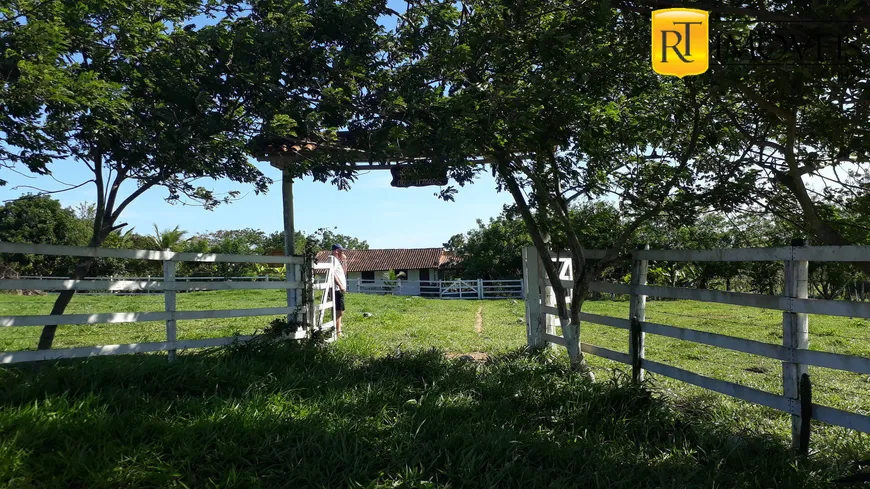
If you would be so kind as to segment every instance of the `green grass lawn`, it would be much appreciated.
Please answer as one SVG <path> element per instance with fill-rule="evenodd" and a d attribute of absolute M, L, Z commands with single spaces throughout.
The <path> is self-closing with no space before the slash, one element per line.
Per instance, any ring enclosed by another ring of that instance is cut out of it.
<path fill-rule="evenodd" d="M 770 487 L 827 487 L 830 479 L 853 471 L 853 462 L 870 458 L 869 437 L 835 427 L 815 426 L 812 455 L 807 459 L 795 459 L 788 450 L 788 416 L 653 375 L 643 390 L 625 384 L 624 367 L 600 358 L 589 357 L 599 379 L 592 384 L 568 371 L 561 350 L 530 357 L 520 352 L 525 342 L 522 301 L 453 301 L 351 294 L 348 299 L 347 337 L 329 346 L 266 343 L 182 354 L 172 365 L 160 354 L 98 358 L 0 369 L 0 487 Z M 706 375 L 780 393 L 780 363 L 648 334 L 647 357 Z M 781 312 L 680 301 L 648 303 L 647 320 L 775 343 L 781 342 Z M 870 329 L 866 320 L 811 316 L 811 348 L 870 356 Z M 163 323 L 139 324 L 59 327 L 56 347 L 164 340 Z M 868 378 L 824 369 L 812 369 L 816 402 L 863 412 L 870 410 Z M 179 310 L 268 307 L 282 305 L 281 291 L 228 291 L 178 295 Z M 144 296 L 76 296 L 69 313 L 162 310 L 162 295 Z M 179 322 L 179 338 L 206 338 L 263 330 L 271 317 Z M 0 314 L 47 314 L 54 298 L 1 295 Z M 627 352 L 627 332 L 587 323 L 582 332 L 584 342 Z M 34 348 L 39 327 L 0 330 L 0 348 L 7 350 Z M 587 302 L 586 312 L 626 318 L 627 302 Z M 446 359 L 443 353 L 486 352 L 492 360 L 482 364 Z"/>

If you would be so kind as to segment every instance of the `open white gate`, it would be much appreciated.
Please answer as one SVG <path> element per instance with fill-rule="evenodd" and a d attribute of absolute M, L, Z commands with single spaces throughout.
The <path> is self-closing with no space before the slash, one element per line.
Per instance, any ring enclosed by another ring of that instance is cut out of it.
<path fill-rule="evenodd" d="M 441 283 L 441 288 L 439 294 L 441 298 L 479 298 L 480 294 L 478 286 L 478 281 L 474 281 L 458 279 L 448 282 Z"/>
<path fill-rule="evenodd" d="M 325 276 L 325 280 L 314 284 L 310 298 L 310 305 L 313 309 L 312 327 L 314 331 L 329 332 L 328 341 L 332 341 L 336 338 L 335 329 L 336 310 L 334 296 L 335 287 L 334 274 L 334 258 L 330 257 L 325 263 L 320 263 L 312 264 L 312 274 L 314 278 L 321 276 Z M 323 293 L 315 308 L 313 290 L 322 290 Z M 332 311 L 330 321 L 324 322 L 327 309 Z M 317 270 L 325 270 L 326 274 L 318 274 Z"/>

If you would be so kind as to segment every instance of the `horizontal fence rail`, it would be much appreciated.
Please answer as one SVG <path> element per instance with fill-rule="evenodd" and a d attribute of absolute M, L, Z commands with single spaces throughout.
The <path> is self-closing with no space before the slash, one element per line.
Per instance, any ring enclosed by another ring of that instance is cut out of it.
<path fill-rule="evenodd" d="M 0 290 L 43 290 L 56 291 L 60 290 L 113 291 L 133 291 L 156 290 L 184 291 L 197 290 L 226 290 L 259 289 L 295 289 L 301 287 L 301 282 L 272 281 L 268 282 L 235 282 L 231 281 L 219 282 L 202 281 L 190 282 L 183 282 L 155 280 L 146 281 L 134 280 L 46 280 L 31 279 L 5 279 L 0 282 Z"/>
<path fill-rule="evenodd" d="M 88 257 L 134 259 L 156 261 L 193 262 L 287 264 L 303 264 L 305 258 L 301 256 L 276 256 L 254 255 L 217 254 L 161 251 L 82 247 L 58 245 L 30 244 L 0 242 L 0 253 L 33 254 L 53 255 L 77 257 Z"/>
<path fill-rule="evenodd" d="M 524 297 L 524 288 L 522 280 L 493 280 L 471 279 L 443 280 L 379 280 L 347 279 L 349 292 L 376 294 L 389 294 L 411 296 L 436 297 L 446 299 L 500 299 L 513 298 L 520 299 Z"/>
<path fill-rule="evenodd" d="M 796 384 L 809 365 L 861 374 L 870 374 L 870 358 L 808 349 L 808 314 L 870 318 L 870 303 L 851 301 L 811 299 L 807 297 L 807 262 L 870 262 L 870 246 L 827 246 L 813 247 L 796 245 L 789 247 L 749 249 L 691 250 L 636 250 L 631 254 L 633 262 L 630 284 L 589 282 L 589 291 L 629 296 L 632 305 L 629 319 L 581 313 L 580 321 L 628 330 L 630 338 L 629 355 L 581 342 L 580 351 L 632 366 L 634 379 L 642 378 L 643 371 L 648 371 L 753 403 L 779 410 L 792 415 L 792 434 L 795 447 L 805 451 L 807 447 L 798 447 L 803 413 Z M 644 337 L 648 333 L 778 360 L 783 364 L 784 392 L 780 395 L 709 377 L 645 358 Z M 645 321 L 645 304 L 648 296 L 752 307 L 783 311 L 783 341 L 781 345 Z M 649 260 L 674 261 L 782 261 L 786 269 L 784 294 L 780 296 L 701 289 L 646 285 L 646 271 Z M 525 287 L 527 292 L 526 322 L 529 345 L 537 347 L 548 344 L 567 346 L 567 338 L 555 334 L 561 317 L 550 280 L 544 272 L 535 247 L 527 247 L 523 254 Z M 863 432 L 870 433 L 870 416 L 812 403 L 811 419 Z M 550 260 L 561 263 L 559 283 L 570 295 L 574 289 L 570 253 L 550 253 Z M 603 250 L 585 250 L 585 258 L 605 256 Z"/>
<path fill-rule="evenodd" d="M 678 261 L 686 262 L 697 261 L 715 262 L 772 261 L 785 261 L 789 260 L 823 262 L 870 262 L 870 246 L 802 246 L 800 247 L 784 247 L 704 250 L 638 250 L 633 253 L 633 259 L 640 260 Z"/>
<path fill-rule="evenodd" d="M 80 279 L 42 278 L 0 279 L 0 290 L 93 291 L 123 292 L 158 291 L 164 295 L 165 310 L 152 312 L 116 312 L 89 314 L 35 315 L 0 315 L 0 327 L 21 327 L 51 325 L 80 325 L 134 323 L 153 321 L 165 322 L 167 341 L 158 342 L 5 352 L 0 352 L 0 364 L 147 352 L 168 351 L 171 361 L 177 349 L 199 348 L 225 345 L 251 340 L 251 335 L 237 335 L 232 337 L 183 340 L 176 339 L 176 324 L 178 320 L 218 319 L 281 315 L 300 324 L 311 324 L 310 319 L 314 317 L 313 290 L 330 290 L 330 284 L 300 281 L 303 272 L 313 277 L 312 269 L 330 270 L 332 265 L 306 263 L 304 257 L 218 254 L 179 253 L 169 251 L 135 250 L 46 245 L 36 245 L 0 242 L 0 253 L 42 254 L 79 257 L 113 258 L 158 261 L 163 262 L 163 277 L 99 278 Z M 287 306 L 218 310 L 176 311 L 175 292 L 198 290 L 287 290 Z M 260 281 L 258 277 L 247 277 L 239 281 L 218 277 L 176 277 L 175 270 L 178 262 L 263 263 L 286 265 L 286 271 Z M 307 337 L 308 328 L 300 328 L 287 336 L 296 339 Z M 300 304 L 304 287 L 309 287 L 307 304 Z M 330 324 L 317 324 L 322 329 Z"/>
<path fill-rule="evenodd" d="M 863 302 L 786 297 L 761 294 L 702 289 L 662 286 L 651 286 L 647 285 L 639 286 L 601 282 L 592 282 L 589 291 L 629 295 L 641 295 L 665 298 L 689 300 L 779 310 L 798 313 L 851 317 L 870 318 L 870 303 Z M 574 285 L 572 281 L 562 280 L 562 285 L 567 289 L 573 289 Z"/>
<path fill-rule="evenodd" d="M 218 319 L 227 318 L 265 316 L 278 315 L 286 315 L 294 312 L 296 308 L 284 307 L 278 307 L 224 310 L 185 311 L 165 312 L 135 312 L 55 315 L 34 315 L 0 316 L 0 327 L 29 326 L 38 326 L 51 324 L 64 325 L 81 325 L 127 323 L 155 321 L 176 320 Z M 302 307 L 302 313 L 307 309 Z"/>

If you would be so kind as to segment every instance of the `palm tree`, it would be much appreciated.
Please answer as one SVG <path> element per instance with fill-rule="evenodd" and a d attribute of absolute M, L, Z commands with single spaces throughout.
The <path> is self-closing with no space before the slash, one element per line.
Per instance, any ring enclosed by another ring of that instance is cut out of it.
<path fill-rule="evenodd" d="M 172 230 L 166 229 L 161 232 L 157 225 L 154 223 L 154 235 L 151 237 L 157 249 L 164 250 L 169 249 L 177 252 L 181 245 L 186 241 L 184 238 L 188 233 L 188 231 L 180 230 L 178 225 Z"/>

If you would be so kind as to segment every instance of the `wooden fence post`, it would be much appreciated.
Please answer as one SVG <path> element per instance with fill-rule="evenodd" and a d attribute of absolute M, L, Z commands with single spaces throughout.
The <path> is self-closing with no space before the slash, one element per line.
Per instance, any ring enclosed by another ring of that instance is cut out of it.
<path fill-rule="evenodd" d="M 291 263 L 285 263 L 285 281 L 292 282 L 301 278 L 296 272 L 296 266 Z M 286 288 L 287 307 L 292 309 L 297 307 L 297 289 Z M 287 322 L 294 322 L 294 316 L 292 312 L 287 315 Z M 293 256 L 291 255 L 285 255 L 286 256 Z"/>
<path fill-rule="evenodd" d="M 167 289 L 175 283 L 176 269 L 177 262 L 165 260 L 163 264 L 164 299 L 165 305 L 165 311 L 169 316 L 166 321 L 166 330 L 167 342 L 177 342 L 176 320 L 174 318 L 176 310 L 176 291 Z M 168 360 L 171 362 L 175 360 L 176 353 L 176 349 L 168 349 Z"/>
<path fill-rule="evenodd" d="M 796 363 L 794 356 L 796 350 L 807 349 L 809 341 L 808 332 L 808 319 L 807 314 L 793 312 L 792 301 L 788 301 L 788 309 L 783 314 L 783 346 L 787 348 L 789 360 L 782 362 L 783 388 L 783 395 L 789 398 L 793 412 L 799 409 L 800 405 L 801 380 L 804 374 L 808 374 L 808 366 Z M 807 242 L 803 239 L 794 239 L 792 243 L 792 259 L 785 262 L 785 273 L 784 296 L 788 298 L 808 298 L 808 261 L 793 260 L 795 248 L 805 246 Z M 797 449 L 801 448 L 802 417 L 798 414 L 792 414 L 792 440 L 793 448 Z"/>
<path fill-rule="evenodd" d="M 812 395 L 810 378 L 808 374 L 802 374 L 800 382 L 801 423 L 801 426 L 798 451 L 803 455 L 808 455 L 809 451 L 809 444 L 811 427 L 812 409 Z"/>
<path fill-rule="evenodd" d="M 523 247 L 523 278 L 525 286 L 526 296 L 525 302 L 526 308 L 527 342 L 530 349 L 541 349 L 546 345 L 543 334 L 543 326 L 542 322 L 543 316 L 541 305 L 540 280 L 539 261 L 537 249 L 532 246 Z"/>
<path fill-rule="evenodd" d="M 297 264 L 293 264 L 296 280 L 299 284 L 297 288 L 294 291 L 295 299 L 295 303 L 298 310 L 296 317 L 297 322 L 305 325 L 306 319 L 305 312 L 303 309 L 305 305 L 303 302 L 304 296 L 303 291 L 303 287 L 305 287 L 306 280 L 304 278 L 305 269 L 303 265 Z"/>
<path fill-rule="evenodd" d="M 478 299 L 484 299 L 483 280 L 481 279 L 477 279 Z"/>
<path fill-rule="evenodd" d="M 645 354 L 645 334 L 641 328 L 641 324 L 645 319 L 646 300 L 647 296 L 637 292 L 634 287 L 647 285 L 648 260 L 641 260 L 634 258 L 632 263 L 631 276 L 631 282 L 630 307 L 629 318 L 632 322 L 629 341 L 629 353 L 632 359 L 632 378 L 635 383 L 643 382 L 644 374 L 642 367 L 642 361 Z M 649 250 L 649 245 L 639 245 L 637 250 Z"/>

